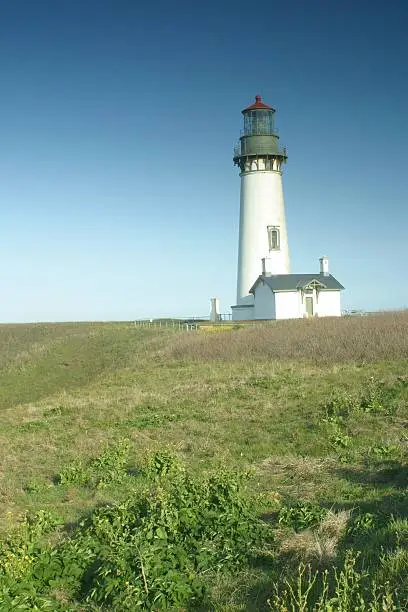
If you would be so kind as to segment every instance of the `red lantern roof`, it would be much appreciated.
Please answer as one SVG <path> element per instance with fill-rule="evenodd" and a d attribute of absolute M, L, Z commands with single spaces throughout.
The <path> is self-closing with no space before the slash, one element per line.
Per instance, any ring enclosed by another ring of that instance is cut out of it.
<path fill-rule="evenodd" d="M 244 113 L 248 111 L 255 110 L 269 110 L 274 111 L 275 109 L 262 102 L 261 96 L 260 95 L 256 95 L 255 99 L 255 103 L 254 103 L 246 108 L 242 111 Z"/>

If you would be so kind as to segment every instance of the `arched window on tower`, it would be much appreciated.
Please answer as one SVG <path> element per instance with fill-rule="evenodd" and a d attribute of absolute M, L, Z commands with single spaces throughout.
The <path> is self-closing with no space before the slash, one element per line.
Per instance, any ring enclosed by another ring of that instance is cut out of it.
<path fill-rule="evenodd" d="M 271 251 L 276 250 L 280 250 L 280 231 L 278 226 L 268 226 L 268 236 L 269 250 Z"/>

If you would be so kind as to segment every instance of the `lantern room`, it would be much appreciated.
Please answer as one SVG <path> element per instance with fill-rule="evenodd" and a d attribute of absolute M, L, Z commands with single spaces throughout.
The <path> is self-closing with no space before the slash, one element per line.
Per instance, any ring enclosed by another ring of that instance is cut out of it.
<path fill-rule="evenodd" d="M 255 99 L 255 103 L 244 109 L 242 112 L 244 116 L 244 124 L 243 135 L 247 136 L 268 135 L 276 135 L 277 131 L 274 125 L 274 119 L 275 109 L 267 105 L 262 102 L 261 96 L 257 95 Z"/>

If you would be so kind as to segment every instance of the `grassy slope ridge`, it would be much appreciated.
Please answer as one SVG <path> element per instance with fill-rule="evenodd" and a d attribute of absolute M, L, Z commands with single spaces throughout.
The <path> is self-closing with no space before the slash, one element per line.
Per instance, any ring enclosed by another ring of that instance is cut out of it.
<path fill-rule="evenodd" d="M 302 561 L 321 571 L 309 597 L 324 590 L 324 570 L 337 562 L 352 573 L 353 559 L 344 563 L 346 549 L 361 553 L 356 568 L 369 567 L 373 576 L 398 590 L 400 599 L 407 596 L 408 533 L 407 464 L 408 430 L 408 313 L 396 313 L 382 316 L 331 320 L 286 322 L 221 333 L 181 333 L 165 330 L 137 329 L 128 324 L 77 324 L 0 327 L 0 503 L 2 532 L 26 512 L 53 511 L 67 524 L 72 524 L 93 509 L 109 502 L 121 502 L 148 484 L 148 477 L 135 477 L 135 469 L 156 452 L 167 450 L 185 462 L 192 478 L 203 479 L 208 470 L 250 469 L 253 474 L 246 493 L 272 528 L 274 543 L 261 564 L 243 565 L 232 574 L 207 572 L 210 597 L 206 609 L 301 609 L 300 603 L 291 608 L 273 595 L 275 582 L 302 571 Z M 85 473 L 88 465 L 101 465 L 104 460 L 113 474 L 122 469 L 124 477 L 99 487 L 94 477 L 75 482 L 72 466 Z M 131 441 L 124 465 L 112 467 L 107 442 L 113 448 L 124 439 Z M 58 484 L 57 474 L 69 474 L 63 484 Z M 399 609 L 382 601 L 380 609 Z M 102 462 L 88 463 L 108 452 Z"/>

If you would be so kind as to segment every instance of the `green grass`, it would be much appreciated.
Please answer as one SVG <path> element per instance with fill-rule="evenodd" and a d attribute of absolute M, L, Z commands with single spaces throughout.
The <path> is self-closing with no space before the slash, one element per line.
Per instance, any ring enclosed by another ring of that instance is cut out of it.
<path fill-rule="evenodd" d="M 197 487 L 207 487 L 206 479 L 237 471 L 252 474 L 241 493 L 251 517 L 242 535 L 248 539 L 248 552 L 243 554 L 242 541 L 217 531 L 238 555 L 236 565 L 204 566 L 191 555 L 188 567 L 196 590 L 181 603 L 183 595 L 170 594 L 154 567 L 144 570 L 160 582 L 159 610 L 172 602 L 177 609 L 236 610 L 352 610 L 383 610 L 404 609 L 408 596 L 408 495 L 408 389 L 406 340 L 398 338 L 408 323 L 406 313 L 395 315 L 351 320 L 284 323 L 246 329 L 233 329 L 227 334 L 199 332 L 183 333 L 171 329 L 136 328 L 130 324 L 81 324 L 0 326 L 0 528 L 4 537 L 28 513 L 53 513 L 64 527 L 52 524 L 34 546 L 38 568 L 50 552 L 65 560 L 67 533 L 75 543 L 92 536 L 76 527 L 85 517 L 108 504 L 123 504 L 139 514 L 144 496 L 172 486 L 169 478 L 160 485 L 142 467 L 160 452 L 181 460 L 193 484 L 187 486 L 184 503 Z M 130 609 L 137 600 L 102 599 L 103 588 L 92 597 L 61 581 L 48 592 L 37 575 L 38 600 L 51 597 L 63 609 Z M 156 609 L 145 589 L 140 563 L 133 569 L 142 581 L 131 597 L 142 597 L 141 608 Z M 258 515 L 266 529 L 263 546 L 254 540 Z M 183 592 L 185 575 L 177 563 L 177 583 Z M 10 600 L 1 607 L 3 587 L 0 568 L 0 609 L 12 609 Z M 12 562 L 18 566 L 23 548 L 19 547 Z M 356 592 L 347 601 L 344 584 Z M 373 604 L 362 607 L 360 595 Z M 123 550 L 123 564 L 132 565 Z M 228 513 L 228 501 L 218 511 Z M 205 530 L 213 519 L 205 515 Z M 171 562 L 163 551 L 163 566 Z M 334 344 L 341 337 L 341 351 Z M 169 508 L 174 510 L 170 489 Z"/>

